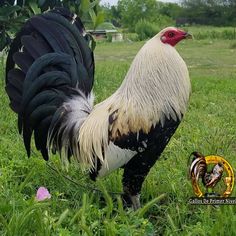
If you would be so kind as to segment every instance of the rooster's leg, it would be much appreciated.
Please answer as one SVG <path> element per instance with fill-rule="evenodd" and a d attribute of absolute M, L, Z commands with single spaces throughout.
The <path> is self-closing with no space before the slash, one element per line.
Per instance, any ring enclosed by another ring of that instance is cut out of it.
<path fill-rule="evenodd" d="M 139 148 L 140 142 L 137 143 L 136 150 L 139 151 L 124 167 L 123 182 L 124 197 L 123 200 L 129 204 L 132 204 L 133 208 L 136 209 L 140 207 L 140 202 L 139 198 L 142 186 L 143 183 L 150 170 L 157 160 L 165 148 L 178 126 L 180 122 L 179 120 L 176 121 L 172 119 L 166 119 L 164 126 L 160 123 L 155 126 L 149 133 L 150 134 L 145 135 L 140 132 L 139 137 L 140 140 L 146 140 L 146 146 L 144 150 Z M 127 146 L 123 146 L 123 148 L 127 148 L 132 150 L 134 148 Z M 132 136 L 126 138 L 131 140 Z M 136 143 L 134 141 L 128 143 Z"/>
<path fill-rule="evenodd" d="M 142 186 L 143 183 L 151 168 L 155 163 L 158 158 L 158 156 L 156 155 L 152 155 L 154 154 L 149 152 L 152 150 L 148 150 L 143 153 L 140 153 L 129 161 L 124 168 L 124 172 L 122 182 L 123 182 L 123 186 L 124 194 L 123 198 L 125 202 L 128 206 L 132 205 L 133 209 L 136 210 L 141 207 L 140 200 L 140 194 Z"/>

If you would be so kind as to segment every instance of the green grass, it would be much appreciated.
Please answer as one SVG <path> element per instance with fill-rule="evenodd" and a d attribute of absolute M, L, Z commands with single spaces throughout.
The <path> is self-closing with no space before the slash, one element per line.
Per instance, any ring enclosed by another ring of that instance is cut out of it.
<path fill-rule="evenodd" d="M 189 198 L 193 196 L 191 184 L 187 178 L 187 160 L 190 153 L 197 150 L 205 154 L 218 154 L 224 156 L 236 168 L 236 140 L 235 136 L 236 124 L 236 49 L 232 48 L 233 41 L 223 40 L 210 40 L 198 41 L 185 41 L 178 46 L 178 50 L 188 64 L 192 83 L 192 94 L 189 108 L 184 120 L 160 159 L 151 171 L 143 186 L 142 193 L 142 203 L 144 207 L 138 212 L 123 208 L 119 195 L 107 194 L 111 191 L 119 193 L 122 189 L 121 183 L 122 169 L 116 172 L 94 184 L 72 164 L 67 172 L 62 169 L 57 155 L 51 159 L 50 164 L 59 170 L 58 174 L 50 169 L 40 157 L 39 153 L 34 150 L 29 160 L 26 156 L 21 137 L 17 134 L 16 117 L 8 106 L 8 99 L 4 91 L 4 80 L 0 81 L 0 190 L 0 235 L 16 236 L 23 235 L 59 235 L 63 236 L 72 235 L 184 235 L 235 235 L 236 206 L 221 206 L 217 208 L 210 206 L 192 206 L 187 203 Z M 125 75 L 134 56 L 144 42 L 135 43 L 98 44 L 96 51 L 96 78 L 95 87 L 96 101 L 99 102 L 111 94 L 117 89 Z M 36 189 L 40 186 L 46 186 L 52 195 L 52 199 L 42 203 L 38 203 L 34 200 Z M 78 183 L 76 185 L 65 179 L 63 175 L 68 176 Z M 101 192 L 96 192 L 93 188 L 101 189 Z M 236 196 L 235 189 L 232 196 Z"/>

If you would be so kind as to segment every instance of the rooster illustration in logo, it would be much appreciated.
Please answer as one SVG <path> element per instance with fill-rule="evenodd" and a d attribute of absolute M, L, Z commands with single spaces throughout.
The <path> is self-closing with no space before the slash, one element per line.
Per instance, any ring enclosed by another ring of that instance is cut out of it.
<path fill-rule="evenodd" d="M 189 171 L 189 176 L 192 182 L 193 187 L 195 194 L 199 197 L 206 196 L 224 197 L 228 197 L 231 193 L 233 189 L 234 181 L 234 175 L 233 170 L 229 163 L 221 156 L 205 156 L 198 152 L 193 152 L 190 156 L 189 160 L 191 160 Z M 205 193 L 201 190 L 201 186 L 200 179 L 201 179 L 202 184 L 206 190 Z M 215 191 L 215 187 L 216 187 L 219 182 L 221 188 Z"/>

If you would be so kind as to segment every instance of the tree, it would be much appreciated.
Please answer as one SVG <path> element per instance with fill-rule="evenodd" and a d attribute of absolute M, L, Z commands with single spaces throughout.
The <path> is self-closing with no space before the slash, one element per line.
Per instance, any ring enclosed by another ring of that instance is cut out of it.
<path fill-rule="evenodd" d="M 160 13 L 163 15 L 167 15 L 165 16 L 171 17 L 171 18 L 176 20 L 177 18 L 181 16 L 182 12 L 182 8 L 179 4 L 173 3 L 160 3 Z"/>
<path fill-rule="evenodd" d="M 99 0 L 4 0 L 0 2 L 0 52 L 9 45 L 11 41 L 11 36 L 21 28 L 25 21 L 33 15 L 46 11 L 54 7 L 66 7 L 81 17 L 85 23 L 89 24 L 92 28 L 96 28 L 100 24 L 103 22 L 103 14 L 98 8 Z"/>
<path fill-rule="evenodd" d="M 141 19 L 146 20 L 151 22 L 155 22 L 155 20 L 158 16 L 159 12 L 158 2 L 155 0 L 119 0 L 117 8 L 121 13 L 121 22 L 123 26 L 128 28 L 130 31 L 134 31 L 135 26 L 137 22 Z"/>
<path fill-rule="evenodd" d="M 109 22 L 113 24 L 114 26 L 119 27 L 121 26 L 121 13 L 117 6 L 112 6 L 108 4 L 105 4 L 101 6 L 101 8 L 104 13 L 104 20 L 107 22 Z"/>
<path fill-rule="evenodd" d="M 235 25 L 236 23 L 236 0 L 182 0 L 183 11 L 183 15 L 187 18 L 189 23 L 205 24 L 216 25 Z"/>

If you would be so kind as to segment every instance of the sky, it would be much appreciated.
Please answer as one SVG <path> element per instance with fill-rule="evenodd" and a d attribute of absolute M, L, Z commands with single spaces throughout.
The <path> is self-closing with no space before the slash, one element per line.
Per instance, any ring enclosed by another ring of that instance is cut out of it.
<path fill-rule="evenodd" d="M 116 5 L 118 1 L 119 0 L 101 0 L 101 2 L 102 4 L 107 3 L 109 3 L 111 5 Z M 179 0 L 160 0 L 163 2 L 179 2 Z"/>

